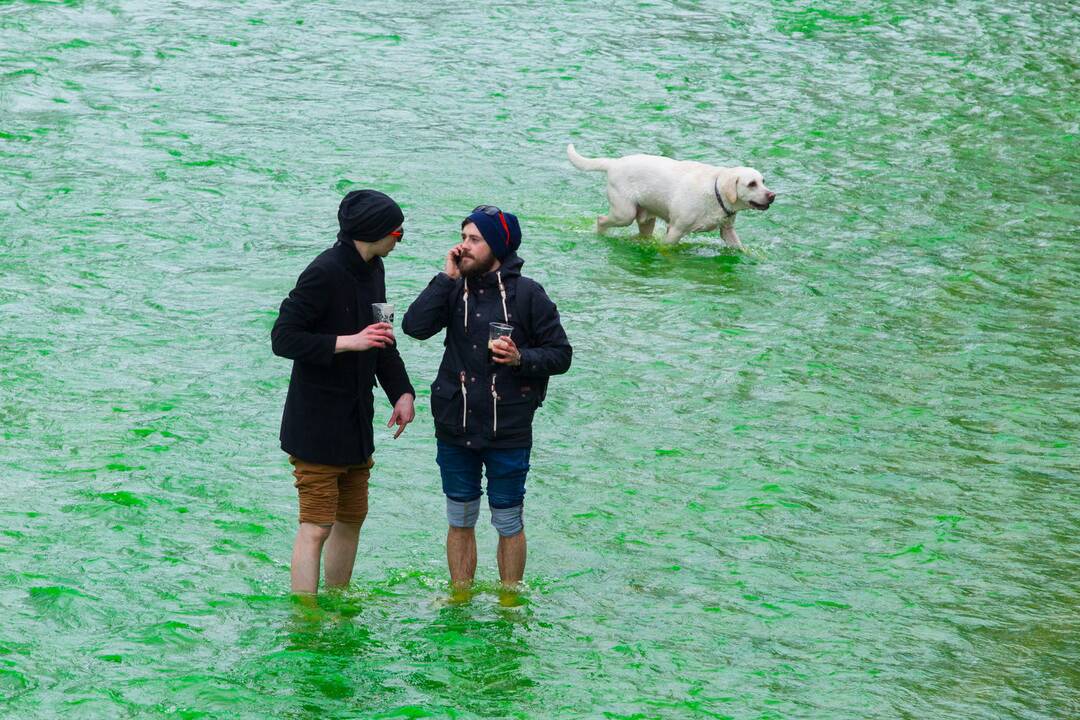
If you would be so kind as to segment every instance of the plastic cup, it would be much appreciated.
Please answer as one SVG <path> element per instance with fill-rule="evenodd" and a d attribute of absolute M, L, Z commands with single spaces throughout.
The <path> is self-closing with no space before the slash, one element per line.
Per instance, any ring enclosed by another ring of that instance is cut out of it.
<path fill-rule="evenodd" d="M 384 322 L 393 325 L 394 321 L 394 304 L 390 303 L 373 303 L 372 307 L 375 324 Z"/>
<path fill-rule="evenodd" d="M 489 358 L 492 357 L 491 352 L 495 341 L 502 337 L 509 338 L 512 334 L 513 326 L 506 324 L 492 321 L 489 325 L 489 338 L 488 342 Z"/>

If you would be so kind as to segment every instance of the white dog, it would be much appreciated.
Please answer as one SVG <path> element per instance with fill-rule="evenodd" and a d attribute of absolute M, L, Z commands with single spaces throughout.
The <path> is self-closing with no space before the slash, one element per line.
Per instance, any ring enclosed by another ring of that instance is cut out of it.
<path fill-rule="evenodd" d="M 718 167 L 692 161 L 678 161 L 664 157 L 639 154 L 618 158 L 584 158 L 569 144 L 566 151 L 572 164 L 584 171 L 606 171 L 609 214 L 597 217 L 597 232 L 603 234 L 608 228 L 627 226 L 637 220 L 641 235 L 652 236 L 657 216 L 668 223 L 664 242 L 675 243 L 688 233 L 719 228 L 726 246 L 743 249 L 734 228 L 735 214 L 744 209 L 768 210 L 776 195 L 765 186 L 760 172 L 748 167 Z"/>

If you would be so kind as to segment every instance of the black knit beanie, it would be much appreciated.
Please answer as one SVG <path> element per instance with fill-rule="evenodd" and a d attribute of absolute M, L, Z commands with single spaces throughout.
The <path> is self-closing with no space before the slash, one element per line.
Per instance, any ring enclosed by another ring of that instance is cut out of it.
<path fill-rule="evenodd" d="M 355 240 L 369 242 L 380 240 L 403 223 L 404 217 L 401 209 L 395 201 L 385 194 L 378 191 L 365 189 L 352 191 L 347 194 L 340 203 L 338 213 L 339 231 L 337 235 L 338 240 L 345 243 Z"/>

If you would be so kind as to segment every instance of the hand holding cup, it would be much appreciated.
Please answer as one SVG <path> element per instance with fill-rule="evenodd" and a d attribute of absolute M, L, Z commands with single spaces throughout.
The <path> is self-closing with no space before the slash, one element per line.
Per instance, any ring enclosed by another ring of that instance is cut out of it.
<path fill-rule="evenodd" d="M 395 341 L 392 324 L 383 322 L 371 324 L 359 332 L 349 337 L 351 341 L 349 349 L 356 351 L 364 351 L 374 349 L 380 349 L 392 346 Z"/>
<path fill-rule="evenodd" d="M 489 336 L 488 347 L 493 363 L 514 366 L 520 364 L 520 352 L 511 337 L 513 327 L 504 323 L 491 322 L 489 326 Z"/>

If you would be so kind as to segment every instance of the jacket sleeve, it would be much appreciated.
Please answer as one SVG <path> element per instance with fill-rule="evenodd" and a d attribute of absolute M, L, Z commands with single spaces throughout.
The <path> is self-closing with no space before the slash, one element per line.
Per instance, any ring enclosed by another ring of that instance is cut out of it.
<path fill-rule="evenodd" d="M 451 295 L 458 283 L 444 273 L 438 273 L 410 306 L 402 321 L 402 329 L 408 335 L 419 340 L 430 338 L 448 325 L 451 311 Z"/>
<path fill-rule="evenodd" d="M 416 392 L 411 383 L 403 361 L 395 344 L 389 347 L 378 350 L 375 372 L 379 383 L 382 387 L 390 403 L 394 405 L 401 396 L 407 393 L 416 396 Z"/>
<path fill-rule="evenodd" d="M 534 337 L 530 338 L 530 346 L 521 349 L 521 363 L 516 369 L 520 376 L 535 377 L 563 374 L 569 370 L 572 357 L 572 348 L 561 324 L 560 317 L 555 304 L 546 294 L 543 288 L 537 283 L 531 297 L 530 309 L 532 320 L 532 330 Z"/>
<path fill-rule="evenodd" d="M 316 266 L 308 266 L 300 276 L 295 287 L 282 302 L 277 319 L 271 332 L 272 350 L 278 356 L 325 366 L 332 364 L 337 337 L 332 334 L 315 333 L 310 330 L 326 311 L 330 298 L 329 283 L 324 271 Z"/>

